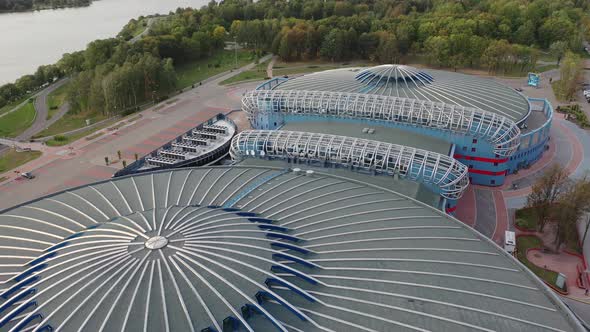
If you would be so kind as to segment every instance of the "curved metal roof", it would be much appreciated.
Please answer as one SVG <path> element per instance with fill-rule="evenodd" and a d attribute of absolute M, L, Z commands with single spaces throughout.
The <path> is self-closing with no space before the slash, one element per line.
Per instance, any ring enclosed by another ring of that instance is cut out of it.
<path fill-rule="evenodd" d="M 302 90 L 254 90 L 244 94 L 242 101 L 242 109 L 251 115 L 258 113 L 281 113 L 297 115 L 310 115 L 324 117 L 347 118 L 381 121 L 388 123 L 406 124 L 463 134 L 468 134 L 485 139 L 490 145 L 494 153 L 503 156 L 509 156 L 516 152 L 520 143 L 520 130 L 515 122 L 506 117 L 479 109 L 448 104 L 421 100 L 357 93 Z"/>
<path fill-rule="evenodd" d="M 64 331 L 207 331 L 235 330 L 346 331 L 438 330 L 459 331 L 572 331 L 581 328 L 560 301 L 531 273 L 487 239 L 451 217 L 397 193 L 376 186 L 326 174 L 298 172 L 278 168 L 210 167 L 149 173 L 112 179 L 55 194 L 0 212 L 0 279 L 4 288 L 0 296 L 0 330 L 5 331 L 44 331 L 61 327 Z"/>
<path fill-rule="evenodd" d="M 506 117 L 514 122 L 521 122 L 529 113 L 529 104 L 527 99 L 521 94 L 509 87 L 501 84 L 491 79 L 453 72 L 428 69 L 417 69 L 409 66 L 399 65 L 383 65 L 369 68 L 344 68 L 313 73 L 291 79 L 280 84 L 276 89 L 287 90 L 307 90 L 363 93 L 414 99 L 439 103 L 450 104 L 479 109 Z"/>
<path fill-rule="evenodd" d="M 319 163 L 328 163 L 345 167 L 359 169 L 363 171 L 392 176 L 398 175 L 403 178 L 423 182 L 445 198 L 455 200 L 460 198 L 469 185 L 468 167 L 446 155 L 405 146 L 371 140 L 342 136 L 294 131 L 254 130 L 247 130 L 237 135 L 232 141 L 230 152 L 233 159 L 240 159 L 248 157 L 296 159 Z"/>
<path fill-rule="evenodd" d="M 371 67 L 363 70 L 356 74 L 355 78 L 370 87 L 379 86 L 384 86 L 402 84 L 416 86 L 424 86 L 433 82 L 434 78 L 424 71 L 420 71 L 413 67 L 402 65 L 381 65 L 379 66 Z"/>

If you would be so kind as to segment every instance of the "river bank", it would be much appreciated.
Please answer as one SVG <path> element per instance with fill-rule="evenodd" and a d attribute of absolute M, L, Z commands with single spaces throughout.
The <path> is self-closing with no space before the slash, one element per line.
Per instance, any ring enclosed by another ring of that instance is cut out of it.
<path fill-rule="evenodd" d="M 3 14 L 17 13 L 37 11 L 46 10 L 59 9 L 70 8 L 87 7 L 91 5 L 93 1 L 98 1 L 96 0 L 69 0 L 64 3 L 60 0 L 57 4 L 50 0 L 47 4 L 42 4 L 32 3 L 30 8 L 26 6 L 22 7 L 17 5 L 12 9 L 0 9 L 0 15 Z"/>
<path fill-rule="evenodd" d="M 92 2 L 91 6 L 50 10 L 15 12 L 0 14 L 0 31 L 11 31 L 2 35 L 3 52 L 0 58 L 0 85 L 14 81 L 24 75 L 34 73 L 39 66 L 54 63 L 60 59 L 64 53 L 69 53 L 85 49 L 86 45 L 93 40 L 114 37 L 120 32 L 121 28 L 133 18 L 157 14 L 166 14 L 180 7 L 191 7 L 198 8 L 207 4 L 207 0 L 101 0 Z"/>

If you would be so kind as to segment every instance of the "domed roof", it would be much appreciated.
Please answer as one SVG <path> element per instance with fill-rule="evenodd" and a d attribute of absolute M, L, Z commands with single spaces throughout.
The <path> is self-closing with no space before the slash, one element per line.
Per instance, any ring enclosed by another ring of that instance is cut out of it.
<path fill-rule="evenodd" d="M 51 195 L 0 213 L 0 331 L 271 331 L 430 330 L 471 331 L 475 329 L 511 331 L 576 330 L 570 314 L 538 279 L 489 240 L 440 211 L 378 186 L 319 172 L 302 172 L 279 168 L 231 166 L 172 170 L 112 179 Z"/>
<path fill-rule="evenodd" d="M 426 85 L 432 83 L 435 79 L 427 73 L 410 66 L 402 65 L 387 64 L 371 67 L 363 70 L 358 73 L 355 78 L 369 86 L 378 86 L 392 84 L 390 85 L 400 84 L 420 86 Z"/>
<path fill-rule="evenodd" d="M 155 331 L 191 331 L 209 328 L 221 331 L 223 322 L 242 319 L 242 313 L 252 311 L 266 315 L 275 326 L 280 325 L 258 302 L 251 302 L 251 297 L 276 299 L 298 315 L 304 315 L 266 285 L 277 284 L 290 288 L 308 298 L 314 299 L 310 294 L 270 270 L 294 271 L 288 265 L 273 261 L 273 254 L 289 258 L 294 256 L 273 250 L 280 242 L 273 242 L 272 238 L 285 238 L 296 242 L 296 237 L 286 235 L 288 228 L 272 225 L 270 219 L 254 218 L 255 214 L 216 206 L 170 206 L 117 217 L 108 222 L 92 225 L 75 233 L 49 248 L 38 258 L 28 263 L 26 270 L 13 278 L 14 285 L 3 293 L 4 297 L 26 294 L 26 285 L 34 284 L 35 294 L 19 306 L 23 308 L 33 301 L 37 302 L 34 312 L 41 312 L 39 326 L 50 326 L 54 329 L 76 330 L 81 329 L 114 331 L 135 330 L 137 326 L 148 326 Z M 283 244 L 287 248 L 300 248 L 296 245 Z M 18 305 L 11 310 L 18 311 Z"/>
<path fill-rule="evenodd" d="M 313 73 L 296 77 L 280 83 L 274 90 L 292 90 L 345 92 L 378 95 L 425 101 L 476 108 L 503 116 L 518 123 L 528 116 L 530 109 L 529 102 L 526 97 L 513 89 L 490 78 L 447 71 L 428 69 L 419 69 L 403 65 L 381 65 L 367 68 L 341 68 Z"/>

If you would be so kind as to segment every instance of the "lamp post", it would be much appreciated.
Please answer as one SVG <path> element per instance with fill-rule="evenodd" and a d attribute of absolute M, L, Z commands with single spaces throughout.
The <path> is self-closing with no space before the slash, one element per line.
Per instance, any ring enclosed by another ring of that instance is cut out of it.
<path fill-rule="evenodd" d="M 234 56 L 235 60 L 234 69 L 236 69 L 238 68 L 237 55 L 237 36 L 235 35 L 233 36 L 234 42 Z M 230 36 L 231 34 L 228 32 L 226 32 L 226 35 Z"/>
<path fill-rule="evenodd" d="M 234 43 L 235 63 L 235 67 L 233 68 L 237 69 L 238 68 L 237 57 L 237 38 L 234 34 Z"/>

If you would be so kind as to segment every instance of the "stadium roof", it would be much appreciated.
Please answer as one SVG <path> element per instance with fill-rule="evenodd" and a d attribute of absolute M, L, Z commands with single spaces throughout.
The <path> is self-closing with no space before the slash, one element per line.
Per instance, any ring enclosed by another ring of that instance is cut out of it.
<path fill-rule="evenodd" d="M 389 190 L 338 176 L 277 168 L 233 166 L 164 171 L 112 179 L 55 194 L 0 212 L 0 277 L 5 287 L 0 298 L 0 329 L 4 331 L 55 329 L 101 331 L 181 331 L 230 328 L 260 331 L 370 330 L 527 331 L 571 331 L 581 328 L 564 306 L 533 274 L 485 237 L 444 213 Z"/>
<path fill-rule="evenodd" d="M 527 99 L 521 94 L 509 87 L 489 79 L 452 72 L 427 69 L 417 69 L 409 66 L 399 65 L 383 65 L 369 68 L 346 68 L 325 71 L 309 74 L 289 80 L 279 85 L 278 89 L 285 90 L 331 91 L 374 94 L 413 99 L 477 108 L 500 115 L 517 122 L 525 118 L 529 111 L 529 105 Z"/>

